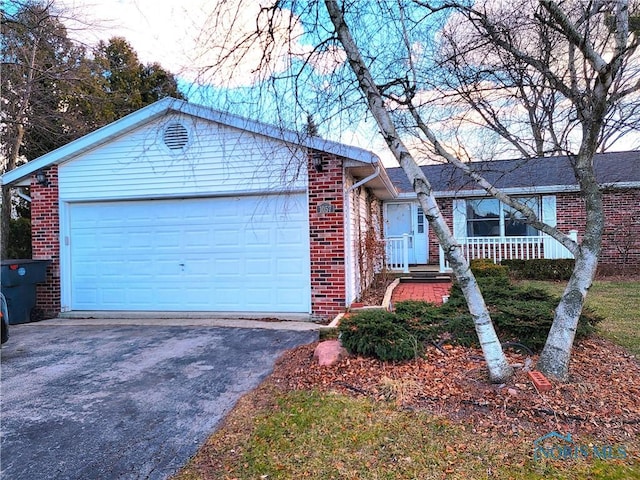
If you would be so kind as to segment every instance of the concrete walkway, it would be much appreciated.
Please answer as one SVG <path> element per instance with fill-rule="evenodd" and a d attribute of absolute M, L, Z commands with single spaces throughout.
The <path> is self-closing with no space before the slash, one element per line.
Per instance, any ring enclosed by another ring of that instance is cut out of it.
<path fill-rule="evenodd" d="M 140 315 L 117 315 L 113 314 L 96 318 L 58 318 L 37 322 L 38 325 L 61 326 L 125 326 L 204 327 L 224 327 L 296 331 L 317 331 L 325 327 L 324 325 L 308 321 L 280 320 L 274 319 L 264 320 L 245 318 L 213 318 L 205 316 L 182 317 L 168 316 L 164 318 L 158 316 Z"/>

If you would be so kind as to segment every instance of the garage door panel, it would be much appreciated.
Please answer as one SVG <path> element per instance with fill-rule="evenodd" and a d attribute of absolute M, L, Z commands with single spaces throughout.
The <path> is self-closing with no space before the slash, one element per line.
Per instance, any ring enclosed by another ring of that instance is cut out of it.
<path fill-rule="evenodd" d="M 237 248 L 241 241 L 240 233 L 236 230 L 225 230 L 221 229 L 215 231 L 212 237 L 212 243 L 214 247 L 228 246 L 232 248 Z"/>
<path fill-rule="evenodd" d="M 185 250 L 188 251 L 195 249 L 202 251 L 206 251 L 209 247 L 211 239 L 208 230 L 204 228 L 195 229 L 193 228 L 189 228 L 184 231 L 185 236 L 183 241 L 184 243 Z"/>
<path fill-rule="evenodd" d="M 303 274 L 304 268 L 297 259 L 278 259 L 277 264 L 276 271 L 279 276 L 289 276 L 296 277 Z"/>
<path fill-rule="evenodd" d="M 211 274 L 213 276 L 228 277 L 226 278 L 232 279 L 229 277 L 240 277 L 243 272 L 242 264 L 235 260 L 225 260 L 217 259 L 212 263 Z"/>
<path fill-rule="evenodd" d="M 295 305 L 299 301 L 298 297 L 299 293 L 294 289 L 280 289 L 277 294 L 278 298 L 278 303 L 285 305 Z"/>
<path fill-rule="evenodd" d="M 286 197 L 240 197 L 230 198 L 71 204 L 70 208 L 71 306 L 77 310 L 279 311 L 290 312 L 308 312 L 310 307 L 308 228 L 305 195 Z"/>
<path fill-rule="evenodd" d="M 245 268 L 249 271 L 251 271 L 253 275 L 260 276 L 268 278 L 272 274 L 273 270 L 272 263 L 271 259 L 256 258 L 252 259 L 250 258 L 245 260 Z"/>

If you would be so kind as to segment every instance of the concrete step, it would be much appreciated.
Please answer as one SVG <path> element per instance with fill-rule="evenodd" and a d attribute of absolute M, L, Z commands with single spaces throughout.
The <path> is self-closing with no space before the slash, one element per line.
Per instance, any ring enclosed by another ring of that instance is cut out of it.
<path fill-rule="evenodd" d="M 450 274 L 435 272 L 412 272 L 408 274 L 404 274 L 399 277 L 401 282 L 406 283 L 452 283 L 452 277 Z"/>

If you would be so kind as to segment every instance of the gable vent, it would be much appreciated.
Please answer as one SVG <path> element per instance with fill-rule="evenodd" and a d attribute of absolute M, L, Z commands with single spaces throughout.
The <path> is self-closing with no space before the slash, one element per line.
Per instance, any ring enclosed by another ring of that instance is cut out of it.
<path fill-rule="evenodd" d="M 189 133 L 186 127 L 177 122 L 172 122 L 166 126 L 163 136 L 164 144 L 170 149 L 174 151 L 183 150 L 189 142 Z"/>

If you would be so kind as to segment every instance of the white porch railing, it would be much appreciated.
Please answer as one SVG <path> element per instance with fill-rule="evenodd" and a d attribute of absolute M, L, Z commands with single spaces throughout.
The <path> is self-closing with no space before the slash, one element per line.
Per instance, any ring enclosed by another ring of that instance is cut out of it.
<path fill-rule="evenodd" d="M 549 259 L 572 258 L 573 256 L 566 248 L 550 236 L 544 234 L 539 236 L 507 237 L 470 237 L 456 239 L 462 248 L 464 255 L 468 260 L 486 258 L 498 263 L 504 259 Z M 439 263 L 441 272 L 450 270 L 449 264 L 445 257 L 443 250 L 440 246 L 439 251 L 440 256 Z M 568 236 L 577 242 L 577 231 L 571 230 Z"/>
<path fill-rule="evenodd" d="M 503 237 L 470 237 L 456 239 L 462 248 L 465 257 L 469 260 L 483 258 L 492 259 L 496 264 L 505 259 L 533 259 L 544 258 L 548 259 L 573 258 L 572 254 L 556 240 L 546 234 L 537 236 Z M 409 252 L 410 238 L 407 233 L 400 237 L 385 238 L 385 256 L 387 269 L 409 273 Z M 440 272 L 450 271 L 449 264 L 445 257 L 443 249 L 439 247 L 439 266 Z M 577 242 L 577 231 L 571 230 L 568 236 Z"/>
<path fill-rule="evenodd" d="M 395 237 L 385 238 L 385 252 L 386 266 L 388 270 L 398 270 L 404 273 L 409 273 L 409 234 L 404 234 L 400 237 Z"/>

